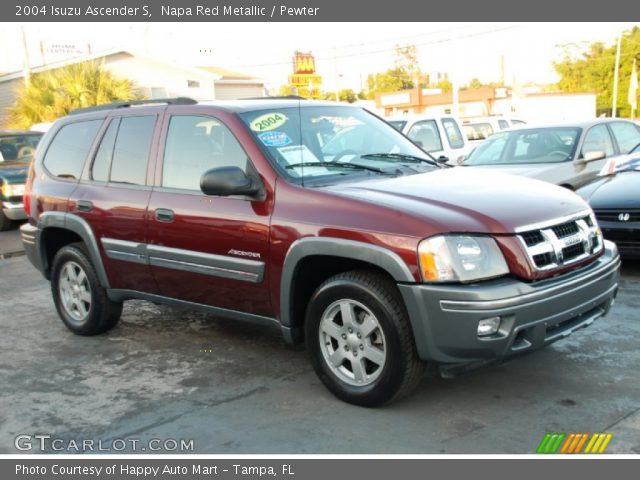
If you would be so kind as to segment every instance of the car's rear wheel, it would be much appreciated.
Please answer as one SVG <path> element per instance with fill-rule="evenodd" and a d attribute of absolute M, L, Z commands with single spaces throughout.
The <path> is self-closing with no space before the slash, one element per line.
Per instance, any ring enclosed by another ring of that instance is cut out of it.
<path fill-rule="evenodd" d="M 405 309 L 397 289 L 389 279 L 377 273 L 364 271 L 353 271 L 334 276 L 322 284 L 312 296 L 307 309 L 305 329 L 306 343 L 314 369 L 327 388 L 344 401 L 363 406 L 373 407 L 395 400 L 411 392 L 421 380 L 424 372 L 424 365 L 418 358 L 412 333 Z"/>
<path fill-rule="evenodd" d="M 79 335 L 94 335 L 102 333 L 114 327 L 119 320 L 122 310 L 122 303 L 109 300 L 106 291 L 100 284 L 94 268 L 82 244 L 73 244 L 61 248 L 55 256 L 52 264 L 51 287 L 55 305 L 59 315 L 66 326 L 73 332 Z"/>

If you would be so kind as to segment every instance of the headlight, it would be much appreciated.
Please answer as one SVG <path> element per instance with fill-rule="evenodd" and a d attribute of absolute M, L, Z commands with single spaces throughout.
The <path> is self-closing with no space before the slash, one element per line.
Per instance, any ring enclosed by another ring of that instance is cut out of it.
<path fill-rule="evenodd" d="M 25 184 L 11 184 L 3 183 L 2 188 L 2 192 L 3 196 L 7 197 L 18 196 L 23 196 L 25 189 Z"/>
<path fill-rule="evenodd" d="M 427 282 L 467 282 L 497 277 L 508 274 L 509 270 L 503 255 L 494 239 L 484 236 L 456 235 L 443 235 L 429 238 L 420 242 L 418 249 L 419 263 L 423 280 Z"/>

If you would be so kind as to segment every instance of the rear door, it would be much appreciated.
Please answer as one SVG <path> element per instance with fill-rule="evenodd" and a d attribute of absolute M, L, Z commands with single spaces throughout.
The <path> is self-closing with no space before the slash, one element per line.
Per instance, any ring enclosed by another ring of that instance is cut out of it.
<path fill-rule="evenodd" d="M 157 293 L 157 288 L 144 254 L 146 235 L 147 207 L 151 193 L 151 187 L 161 111 L 136 108 L 136 114 L 116 115 L 108 118 L 103 126 L 99 143 L 95 146 L 80 183 L 71 198 L 73 213 L 85 219 L 94 231 L 112 288 L 134 290 L 150 293 Z"/>
<path fill-rule="evenodd" d="M 172 298 L 265 316 L 271 316 L 269 293 L 265 283 L 269 249 L 269 233 L 270 211 L 265 202 L 242 196 L 227 197 L 203 195 L 199 186 L 202 173 L 215 167 L 236 166 L 248 173 L 253 167 L 248 156 L 230 127 L 220 118 L 203 114 L 201 109 L 190 110 L 184 107 L 174 111 L 170 106 L 164 124 L 155 186 L 149 204 L 148 252 L 152 270 L 161 294 Z"/>

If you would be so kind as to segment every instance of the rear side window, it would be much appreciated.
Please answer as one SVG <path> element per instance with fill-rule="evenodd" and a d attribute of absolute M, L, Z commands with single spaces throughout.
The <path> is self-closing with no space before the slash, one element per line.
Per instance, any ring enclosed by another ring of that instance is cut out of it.
<path fill-rule="evenodd" d="M 58 131 L 50 145 L 43 160 L 43 164 L 50 173 L 60 178 L 79 179 L 88 153 L 98 130 L 103 122 L 102 119 L 69 124 L 64 126 Z"/>
<path fill-rule="evenodd" d="M 640 127 L 637 126 L 630 123 L 621 122 L 610 123 L 611 130 L 612 130 L 621 152 L 625 154 L 631 152 L 640 142 Z"/>
<path fill-rule="evenodd" d="M 441 121 L 444 129 L 446 133 L 449 144 L 451 148 L 456 149 L 464 147 L 464 141 L 463 136 L 460 130 L 456 121 L 451 118 L 443 118 Z"/>
<path fill-rule="evenodd" d="M 433 152 L 442 150 L 442 144 L 435 120 L 426 120 L 424 121 L 420 121 L 413 125 L 407 135 L 410 139 L 422 147 L 426 152 Z"/>
<path fill-rule="evenodd" d="M 502 119 L 498 120 L 498 124 L 500 129 L 503 130 L 509 128 L 509 123 L 505 120 L 500 120 Z"/>
<path fill-rule="evenodd" d="M 114 148 L 110 176 L 111 182 L 141 185 L 146 184 L 147 163 L 156 120 L 155 116 L 139 116 L 125 117 L 121 119 Z"/>

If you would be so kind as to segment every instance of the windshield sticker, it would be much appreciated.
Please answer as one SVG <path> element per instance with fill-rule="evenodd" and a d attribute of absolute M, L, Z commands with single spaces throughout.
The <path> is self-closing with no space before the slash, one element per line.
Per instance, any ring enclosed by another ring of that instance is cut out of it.
<path fill-rule="evenodd" d="M 276 112 L 272 112 L 260 116 L 252 121 L 250 125 L 251 130 L 258 132 L 261 132 L 273 130 L 281 126 L 287 122 L 288 118 L 284 114 Z"/>
<path fill-rule="evenodd" d="M 291 146 L 278 148 L 278 151 L 287 162 L 289 165 L 303 162 L 320 163 L 320 160 L 310 151 L 306 145 L 293 145 Z"/>
<path fill-rule="evenodd" d="M 292 140 L 286 133 L 278 131 L 269 131 L 258 134 L 259 138 L 265 146 L 272 147 L 283 147 L 291 144 Z"/>
<path fill-rule="evenodd" d="M 618 172 L 625 171 L 634 171 L 632 170 L 640 171 L 640 156 L 633 156 L 632 158 L 626 157 L 615 159 L 617 158 L 610 158 L 607 162 L 602 168 L 598 175 L 603 176 L 612 175 Z"/>

